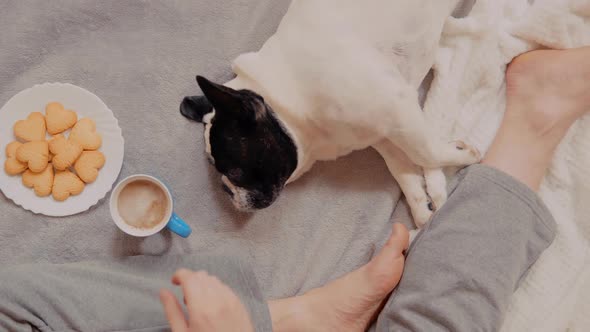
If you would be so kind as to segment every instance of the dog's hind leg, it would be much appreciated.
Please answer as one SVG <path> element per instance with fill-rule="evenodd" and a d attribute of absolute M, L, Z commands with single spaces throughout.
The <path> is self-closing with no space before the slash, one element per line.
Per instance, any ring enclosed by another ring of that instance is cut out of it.
<path fill-rule="evenodd" d="M 380 154 L 384 159 L 389 170 L 398 183 L 407 200 L 409 206 L 410 206 L 415 223 L 419 228 L 423 227 L 430 219 L 433 212 L 433 207 L 430 203 L 428 195 L 425 189 L 424 176 L 422 168 L 411 161 L 403 151 L 387 140 L 384 140 L 373 146 Z"/>

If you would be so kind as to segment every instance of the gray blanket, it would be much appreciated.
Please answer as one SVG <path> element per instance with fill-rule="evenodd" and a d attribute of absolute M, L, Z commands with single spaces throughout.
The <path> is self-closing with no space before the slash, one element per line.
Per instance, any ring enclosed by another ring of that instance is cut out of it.
<path fill-rule="evenodd" d="M 230 61 L 240 53 L 257 50 L 274 31 L 289 4 L 289 0 L 106 1 L 28 0 L 0 0 L 0 105 L 21 90 L 42 82 L 68 82 L 85 88 L 101 97 L 118 118 L 126 142 L 124 163 L 120 178 L 136 173 L 152 174 L 164 180 L 172 189 L 176 199 L 176 210 L 193 228 L 193 235 L 187 240 L 165 232 L 146 239 L 131 238 L 119 231 L 111 220 L 106 198 L 87 212 L 65 218 L 53 218 L 31 214 L 0 195 L 0 267 L 33 262 L 67 262 L 108 257 L 139 255 L 201 254 L 236 255 L 253 266 L 266 297 L 279 297 L 300 293 L 352 270 L 367 261 L 389 234 L 392 214 L 401 195 L 381 158 L 372 150 L 359 152 L 340 160 L 316 165 L 310 173 L 288 187 L 275 205 L 252 215 L 235 212 L 221 189 L 219 177 L 206 160 L 201 126 L 188 121 L 179 114 L 178 107 L 183 96 L 200 93 L 193 77 L 199 73 L 222 83 L 231 77 Z M 400 209 L 400 215 L 404 220 L 405 210 Z"/>

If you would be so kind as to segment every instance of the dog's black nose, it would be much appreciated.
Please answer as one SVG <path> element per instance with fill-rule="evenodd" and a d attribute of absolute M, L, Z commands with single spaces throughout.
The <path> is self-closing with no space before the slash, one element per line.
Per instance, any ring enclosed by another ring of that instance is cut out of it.
<path fill-rule="evenodd" d="M 234 194 L 231 190 L 226 184 L 222 184 L 222 186 L 223 190 L 227 193 L 232 197 L 234 196 Z"/>

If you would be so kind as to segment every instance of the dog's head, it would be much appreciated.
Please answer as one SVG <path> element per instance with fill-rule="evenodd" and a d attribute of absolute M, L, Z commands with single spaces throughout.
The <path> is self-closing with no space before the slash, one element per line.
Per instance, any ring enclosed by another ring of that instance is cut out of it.
<path fill-rule="evenodd" d="M 288 179 L 297 167 L 297 150 L 293 140 L 279 121 L 272 109 L 261 96 L 250 90 L 236 90 L 212 82 L 201 76 L 197 76 L 197 81 L 205 96 L 185 97 L 180 106 L 180 113 L 190 119 L 204 123 L 205 127 L 205 139 L 210 160 L 222 175 L 223 189 L 229 194 L 234 205 L 240 210 L 249 211 L 266 208 L 276 200 Z"/>

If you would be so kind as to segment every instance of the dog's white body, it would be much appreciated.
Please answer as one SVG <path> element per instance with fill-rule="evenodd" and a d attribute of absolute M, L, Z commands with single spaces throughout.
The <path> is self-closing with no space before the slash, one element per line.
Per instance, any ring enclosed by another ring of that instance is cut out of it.
<path fill-rule="evenodd" d="M 237 89 L 249 89 L 261 95 L 274 110 L 293 138 L 298 150 L 298 166 L 289 181 L 293 181 L 304 173 L 318 160 L 330 160 L 372 146 L 383 156 L 390 170 L 404 192 L 411 207 L 417 225 L 422 226 L 433 213 L 428 207 L 429 197 L 437 208 L 446 200 L 446 181 L 439 167 L 472 164 L 480 157 L 473 149 L 441 141 L 425 119 L 418 103 L 417 89 L 432 65 L 443 25 L 458 1 L 454 0 L 294 0 L 275 34 L 264 45 L 260 51 L 241 55 L 234 61 L 233 68 L 238 77 L 224 85 Z M 424 188 L 425 180 L 428 193 Z"/>

